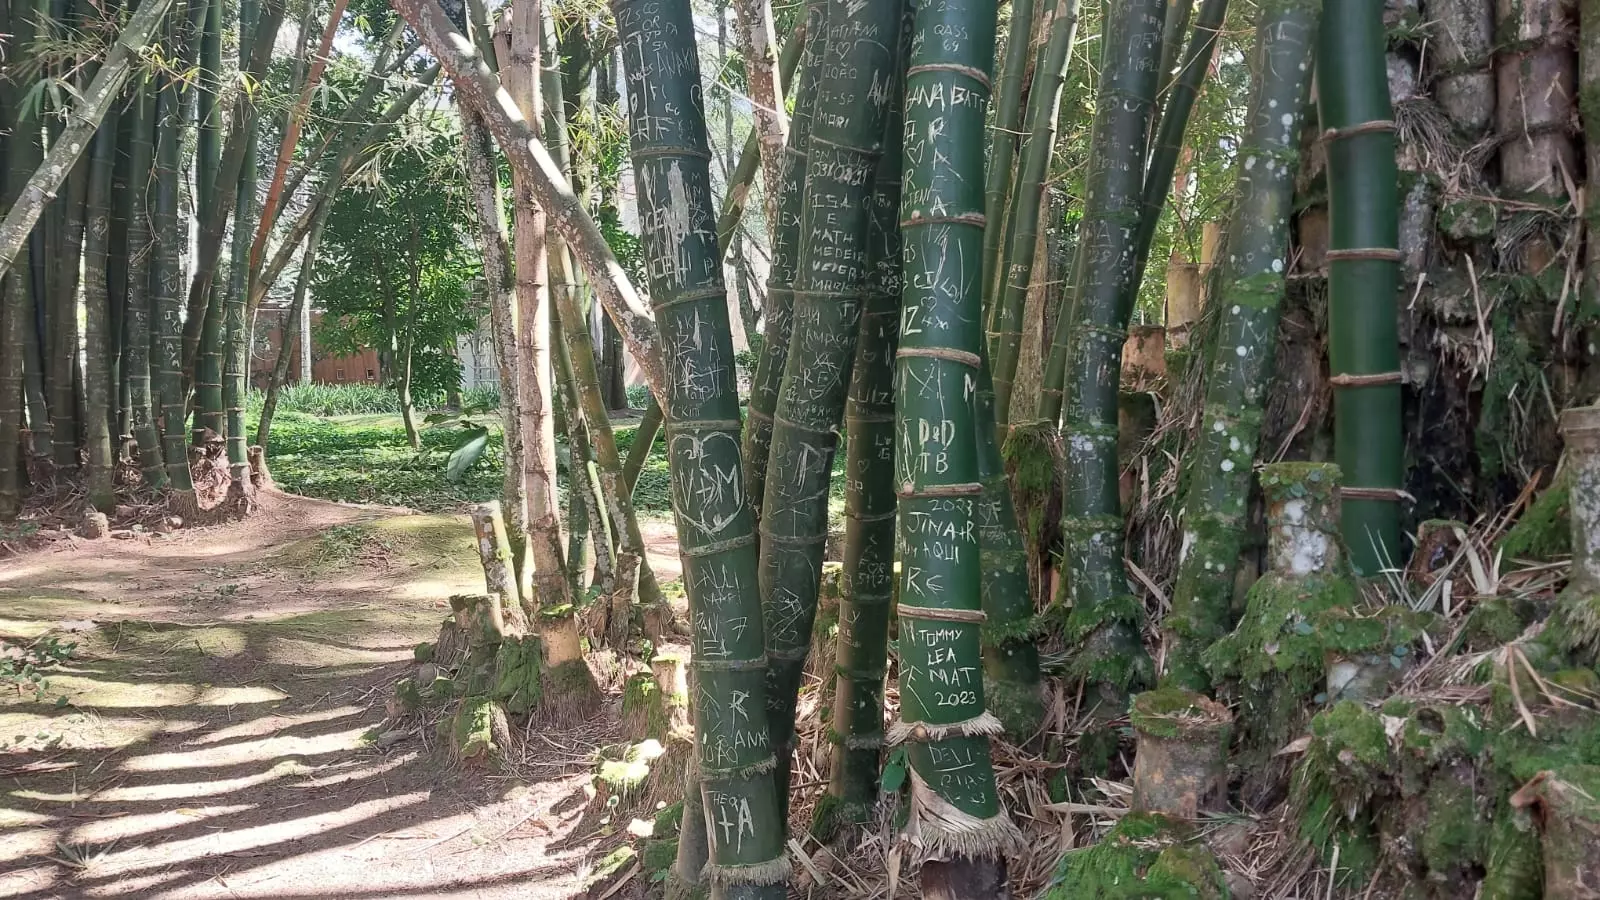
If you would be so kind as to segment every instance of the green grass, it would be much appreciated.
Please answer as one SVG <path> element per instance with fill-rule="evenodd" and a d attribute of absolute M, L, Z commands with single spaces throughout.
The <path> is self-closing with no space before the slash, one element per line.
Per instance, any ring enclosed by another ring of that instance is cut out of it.
<path fill-rule="evenodd" d="M 278 414 L 289 412 L 319 416 L 400 413 L 398 393 L 389 387 L 360 383 L 331 385 L 313 383 L 287 386 L 280 391 L 277 410 Z M 476 388 L 461 393 L 463 406 L 497 406 L 500 399 L 496 388 Z M 446 398 L 441 394 L 436 396 L 418 394 L 413 400 L 417 408 L 424 409 L 443 406 Z M 260 391 L 252 390 L 247 400 L 247 416 L 257 418 L 265 395 Z"/>
<path fill-rule="evenodd" d="M 282 411 L 275 416 L 269 451 L 269 468 L 280 487 L 293 493 L 330 500 L 405 506 L 428 512 L 454 511 L 467 504 L 495 499 L 500 495 L 504 461 L 502 437 L 496 427 L 492 432 L 483 458 L 456 483 L 445 478 L 445 464 L 459 437 L 455 428 L 426 428 L 421 431 L 422 450 L 411 450 L 398 415 L 367 413 L 330 417 Z M 641 512 L 663 514 L 671 512 L 664 439 L 660 438 L 641 474 L 633 499 Z M 630 422 L 615 424 L 619 451 L 625 454 L 632 443 L 637 427 Z M 558 486 L 564 497 L 566 485 L 565 447 L 562 441 Z"/>
<path fill-rule="evenodd" d="M 367 385 L 313 385 L 286 390 L 274 419 L 268 465 L 280 488 L 300 495 L 338 501 L 404 506 L 427 512 L 457 511 L 466 505 L 500 497 L 504 459 L 502 439 L 494 417 L 476 416 L 474 420 L 490 426 L 491 436 L 483 458 L 456 483 L 445 478 L 446 459 L 457 444 L 459 433 L 455 427 L 422 428 L 420 452 L 410 449 L 397 409 L 380 408 L 394 393 Z M 659 432 L 632 498 L 643 515 L 670 515 L 670 486 L 664 438 Z M 842 451 L 835 458 L 830 505 L 835 516 L 842 513 L 844 482 L 844 455 Z M 619 451 L 625 458 L 636 436 L 636 420 L 613 421 Z M 565 441 L 558 436 L 558 488 L 564 501 L 567 481 Z M 252 435 L 259 415 L 259 395 L 253 395 L 247 414 Z"/>

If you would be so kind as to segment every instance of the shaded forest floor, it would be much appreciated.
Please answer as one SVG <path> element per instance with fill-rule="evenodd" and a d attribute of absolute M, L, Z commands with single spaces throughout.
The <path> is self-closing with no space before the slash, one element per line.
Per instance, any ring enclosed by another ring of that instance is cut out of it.
<path fill-rule="evenodd" d="M 67 657 L 44 671 L 49 684 L 39 695 L 7 685 L 0 713 L 0 897 L 551 898 L 582 896 L 605 851 L 584 814 L 595 749 L 615 711 L 575 735 L 535 735 L 522 777 L 463 777 L 443 760 L 431 725 L 385 731 L 385 706 L 396 680 L 413 669 L 412 647 L 436 635 L 451 594 L 483 590 L 482 576 L 466 517 L 341 504 L 271 493 L 258 516 L 230 525 L 91 542 L 61 536 L 27 555 L 0 561 L 0 638 L 13 645 L 76 645 Z M 671 524 L 652 523 L 650 538 L 664 578 L 676 577 Z"/>

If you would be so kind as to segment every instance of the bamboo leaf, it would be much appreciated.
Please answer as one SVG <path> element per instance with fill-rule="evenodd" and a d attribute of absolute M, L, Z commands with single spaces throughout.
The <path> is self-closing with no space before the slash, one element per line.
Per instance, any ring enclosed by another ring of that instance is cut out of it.
<path fill-rule="evenodd" d="M 453 482 L 458 481 L 482 456 L 488 445 L 488 430 L 480 427 L 468 433 L 466 440 L 453 451 L 447 459 L 446 470 L 446 478 Z"/>

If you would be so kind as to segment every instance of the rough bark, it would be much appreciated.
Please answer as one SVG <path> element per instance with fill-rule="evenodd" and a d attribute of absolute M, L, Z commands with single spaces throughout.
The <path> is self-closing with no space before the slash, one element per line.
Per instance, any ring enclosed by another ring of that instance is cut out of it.
<path fill-rule="evenodd" d="M 1258 67 L 1247 132 L 1243 139 L 1228 246 L 1230 255 L 1219 281 L 1215 351 L 1211 356 L 1197 447 L 1192 448 L 1187 491 L 1183 499 L 1183 531 L 1172 610 L 1164 622 L 1164 682 L 1192 690 L 1206 690 L 1210 680 L 1200 661 L 1201 652 L 1228 631 L 1235 575 L 1246 537 L 1251 480 L 1277 340 L 1279 308 L 1284 294 L 1296 174 L 1299 170 L 1300 122 L 1309 88 L 1320 6 L 1319 0 L 1301 0 L 1267 7 L 1257 22 Z"/>
<path fill-rule="evenodd" d="M 533 190 L 531 173 L 513 168 L 513 240 L 515 287 L 517 302 L 517 376 L 521 413 L 523 481 L 528 506 L 527 535 L 529 546 L 519 565 L 519 584 L 531 585 L 540 607 L 572 607 L 575 598 L 566 576 L 557 493 L 551 341 L 551 323 L 545 214 Z M 539 92 L 539 49 L 541 25 L 535 0 L 513 0 L 509 17 L 509 40 L 501 46 L 502 80 L 530 129 L 530 141 L 542 140 L 543 117 Z"/>
<path fill-rule="evenodd" d="M 781 191 L 784 150 L 788 137 L 788 119 L 784 98 L 785 83 L 778 67 L 779 52 L 774 27 L 772 9 L 768 0 L 732 0 L 739 21 L 738 44 L 745 63 L 745 72 L 754 118 L 754 130 L 759 140 L 762 176 L 769 229 L 775 228 L 778 199 Z"/>
<path fill-rule="evenodd" d="M 391 0 L 393 6 L 412 26 L 451 76 L 464 101 L 485 117 L 485 121 L 513 167 L 527 175 L 541 205 L 568 244 L 605 309 L 617 325 L 652 389 L 660 397 L 665 383 L 656 326 L 609 246 L 547 151 L 475 48 L 448 22 L 435 0 Z"/>

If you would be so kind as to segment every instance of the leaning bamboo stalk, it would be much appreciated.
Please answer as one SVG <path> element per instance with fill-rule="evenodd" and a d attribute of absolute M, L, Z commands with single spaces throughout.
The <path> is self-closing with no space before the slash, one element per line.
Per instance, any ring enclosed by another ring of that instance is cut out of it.
<path fill-rule="evenodd" d="M 793 320 L 794 290 L 800 262 L 801 226 L 810 141 L 827 4 L 822 0 L 808 0 L 806 11 L 807 25 L 803 64 L 785 156 L 784 176 L 779 198 L 776 230 L 772 239 L 772 259 L 764 308 L 765 330 L 756 368 L 751 380 L 742 449 L 744 461 L 744 491 L 760 522 L 772 439 L 773 417 L 777 406 L 788 355 Z"/>
<path fill-rule="evenodd" d="M 1067 466 L 1063 480 L 1062 559 L 1069 612 L 1064 630 L 1070 653 L 1069 672 L 1092 685 L 1100 716 L 1119 715 L 1126 707 L 1125 690 L 1148 679 L 1151 663 L 1138 637 L 1143 608 L 1132 593 L 1124 563 L 1124 524 L 1120 499 L 1118 453 L 1118 404 L 1122 350 L 1132 309 L 1125 303 L 1133 269 L 1133 231 L 1139 215 L 1147 136 L 1156 92 L 1162 4 L 1157 0 L 1131 0 L 1115 10 L 1110 21 L 1092 145 L 1093 155 L 1073 271 L 1069 310 L 1059 318 L 1041 399 L 1040 419 L 1053 423 L 1062 408 L 1062 384 L 1072 391 L 1061 426 Z"/>
<path fill-rule="evenodd" d="M 981 674 L 981 580 L 976 505 L 982 490 L 976 463 L 976 424 L 972 391 L 980 371 L 983 347 L 981 265 L 983 238 L 984 117 L 994 53 L 995 6 L 978 0 L 917 6 L 906 92 L 903 200 L 901 210 L 904 285 L 897 369 L 895 482 L 902 553 L 899 581 L 900 712 L 889 734 L 890 743 L 904 744 L 911 785 L 908 830 L 919 837 L 925 860 L 920 878 L 925 896 L 955 896 L 948 888 L 968 878 L 1004 885 L 1004 854 L 1020 845 L 1020 835 L 1001 804 L 991 763 L 989 737 L 1002 727 L 987 709 Z"/>
<path fill-rule="evenodd" d="M 248 257 L 251 271 L 255 270 L 264 251 L 267 239 L 276 220 L 290 163 L 297 145 L 307 109 L 329 59 L 333 40 L 348 0 L 334 0 L 317 52 L 310 69 L 301 85 L 300 95 L 295 106 L 290 113 L 289 120 L 281 139 L 274 172 L 262 205 L 254 239 L 250 247 Z"/>
<path fill-rule="evenodd" d="M 1203 651 L 1227 632 L 1236 571 L 1247 528 L 1246 515 L 1267 389 L 1275 352 L 1279 308 L 1284 294 L 1289 235 L 1299 157 L 1299 127 L 1309 87 L 1320 9 L 1320 0 L 1301 0 L 1264 7 L 1257 24 L 1258 66 L 1247 131 L 1241 145 L 1234 209 L 1216 312 L 1218 322 L 1197 443 L 1192 452 L 1183 509 L 1183 535 L 1171 611 L 1163 622 L 1165 683 L 1191 690 L 1205 690 L 1211 680 L 1200 660 Z"/>
<path fill-rule="evenodd" d="M 1160 219 L 1173 185 L 1173 176 L 1184 148 L 1183 140 L 1202 81 L 1210 71 L 1214 49 L 1226 15 L 1229 0 L 1203 0 L 1192 37 L 1186 48 L 1183 65 L 1168 93 L 1145 174 L 1141 209 L 1134 245 L 1135 262 L 1126 303 L 1131 309 L 1143 281 L 1151 248 Z"/>
<path fill-rule="evenodd" d="M 630 93 L 628 124 L 646 258 L 662 261 L 650 269 L 650 290 L 665 348 L 670 348 L 661 398 L 666 415 L 674 510 L 694 635 L 691 666 L 695 676 L 695 728 L 706 820 L 740 823 L 737 829 L 712 829 L 707 874 L 715 897 L 783 898 L 789 873 L 767 718 L 766 664 L 753 509 L 739 488 L 745 483 L 739 445 L 740 417 L 727 298 L 714 227 L 706 120 L 699 104 L 700 76 L 689 0 L 621 0 L 613 5 Z"/>
<path fill-rule="evenodd" d="M 1022 102 L 1025 73 L 1033 54 L 1033 30 L 1035 15 L 1035 0 L 1013 0 L 1005 53 L 998 79 L 998 95 L 994 102 L 995 115 L 985 187 L 985 212 L 986 224 L 982 281 L 986 302 L 993 302 L 1003 291 L 998 274 L 1008 235 L 1007 229 L 1012 220 L 1008 213 L 1017 166 L 1017 146 L 1027 105 Z"/>
<path fill-rule="evenodd" d="M 762 164 L 762 150 L 761 135 L 753 129 L 742 149 L 737 164 L 728 178 L 728 185 L 717 223 L 719 242 L 724 259 L 742 218 L 750 186 Z M 786 90 L 790 87 L 805 45 L 806 23 L 802 21 L 784 43 L 778 62 L 778 80 Z"/>
<path fill-rule="evenodd" d="M 457 91 L 481 114 L 514 168 L 527 172 L 539 202 L 575 255 L 595 293 L 623 337 L 653 392 L 660 397 L 667 382 L 658 348 L 657 327 L 618 260 L 543 144 L 535 137 L 513 101 L 484 62 L 482 55 L 450 24 L 435 0 L 391 0 L 391 5 L 412 25 L 429 49 L 451 75 Z"/>
<path fill-rule="evenodd" d="M 762 508 L 771 512 L 760 519 L 760 580 L 769 664 L 769 710 L 781 797 L 786 796 L 796 708 L 817 609 L 828 522 L 829 484 L 855 355 L 863 295 L 870 275 L 865 265 L 841 266 L 840 260 L 866 259 L 869 248 L 873 177 L 885 145 L 894 146 L 884 129 L 901 68 L 898 42 L 903 16 L 899 0 L 828 0 L 821 38 L 828 63 L 814 85 L 820 114 L 811 122 L 808 170 L 801 202 L 800 247 L 794 282 L 792 332 L 772 428 Z"/>
<path fill-rule="evenodd" d="M 1022 340 L 1023 317 L 1037 243 L 1037 227 L 1054 147 L 1060 98 L 1079 17 L 1079 0 L 1059 0 L 1046 13 L 1042 25 L 1049 37 L 1042 57 L 1035 69 L 1028 100 L 1029 136 L 1007 218 L 1010 243 L 996 259 L 993 280 L 985 280 L 985 286 L 998 283 L 999 290 L 992 303 L 991 329 L 993 336 L 991 360 L 997 440 L 1003 441 L 1010 419 L 1011 396 Z M 992 220 L 986 230 L 986 240 L 1004 224 Z"/>
<path fill-rule="evenodd" d="M 306 240 L 300 270 L 296 279 L 293 296 L 286 320 L 284 335 L 265 395 L 259 416 L 254 445 L 264 451 L 270 447 L 271 428 L 281 388 L 286 383 L 296 343 L 302 343 L 302 334 L 311 278 L 317 258 L 323 224 L 332 204 L 323 204 Z"/>
<path fill-rule="evenodd" d="M 1329 275 L 1329 365 L 1334 395 L 1335 457 L 1344 475 L 1341 527 L 1355 570 L 1370 577 L 1402 561 L 1399 514 L 1403 480 L 1401 397 L 1396 309 L 1399 272 L 1397 184 L 1393 114 L 1388 91 L 1382 9 L 1360 0 L 1327 0 L 1318 53 L 1318 111 L 1328 158 L 1330 248 L 1327 254 Z"/>
<path fill-rule="evenodd" d="M 44 209 L 83 153 L 132 72 L 134 61 L 154 37 L 173 0 L 144 0 L 107 52 L 105 59 L 78 104 L 67 117 L 66 124 L 54 141 L 39 167 L 17 195 L 0 224 L 0 278 L 5 276 Z"/>
<path fill-rule="evenodd" d="M 781 190 L 784 149 L 788 136 L 788 117 L 784 102 L 785 81 L 778 71 L 778 45 L 775 35 L 772 9 L 768 0 L 732 0 L 739 24 L 738 43 L 745 62 L 746 79 L 755 120 L 754 132 L 759 136 L 760 155 L 768 228 L 775 227 L 778 198 Z"/>

